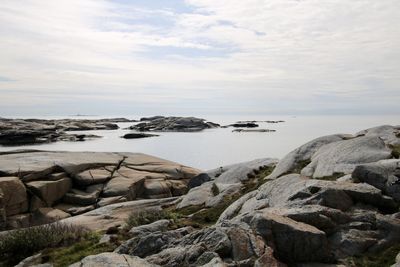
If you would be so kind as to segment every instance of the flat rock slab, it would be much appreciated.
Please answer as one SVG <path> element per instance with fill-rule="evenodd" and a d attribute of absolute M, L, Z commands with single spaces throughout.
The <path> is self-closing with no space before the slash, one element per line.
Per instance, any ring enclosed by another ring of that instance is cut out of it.
<path fill-rule="evenodd" d="M 66 172 L 74 174 L 89 168 L 111 165 L 116 165 L 123 160 L 123 156 L 117 153 L 89 152 L 47 152 L 42 151 L 38 152 L 18 153 L 6 154 L 0 155 L 0 174 L 6 175 L 9 174 L 22 176 L 22 180 L 26 181 L 33 180 L 43 177 L 55 171 L 60 168 L 64 169 Z"/>
<path fill-rule="evenodd" d="M 156 210 L 161 210 L 165 206 L 169 206 L 175 204 L 177 198 L 173 197 L 175 198 L 171 198 L 148 200 L 140 200 L 108 205 L 86 213 L 60 221 L 62 222 L 69 223 L 79 225 L 86 227 L 91 230 L 105 230 L 109 228 L 109 227 L 122 225 L 132 212 L 138 211 L 149 210 L 147 209 Z"/>

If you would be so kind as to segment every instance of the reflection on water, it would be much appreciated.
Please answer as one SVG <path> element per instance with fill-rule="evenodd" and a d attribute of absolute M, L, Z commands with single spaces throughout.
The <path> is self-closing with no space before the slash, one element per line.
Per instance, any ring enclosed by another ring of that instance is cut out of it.
<path fill-rule="evenodd" d="M 338 133 L 354 133 L 360 130 L 384 124 L 399 125 L 400 121 L 397 116 L 275 116 L 202 116 L 210 121 L 223 124 L 227 124 L 242 120 L 285 120 L 285 122 L 276 124 L 259 123 L 261 129 L 273 129 L 277 132 L 267 132 L 259 133 L 255 132 L 247 133 L 232 132 L 232 128 L 212 129 L 194 133 L 157 133 L 161 136 L 141 139 L 124 139 L 119 137 L 131 130 L 122 130 L 133 123 L 119 123 L 120 129 L 108 131 L 86 131 L 73 133 L 88 133 L 103 136 L 103 138 L 80 142 L 60 142 L 48 144 L 10 147 L 0 147 L 0 151 L 19 149 L 33 149 L 67 151 L 103 151 L 126 152 L 139 152 L 153 155 L 202 169 L 209 169 L 232 163 L 250 160 L 257 158 L 269 157 L 280 158 L 298 146 L 314 138 L 324 135 Z M 117 116 L 137 119 L 139 116 Z M 98 117 L 88 117 L 93 120 Z"/>

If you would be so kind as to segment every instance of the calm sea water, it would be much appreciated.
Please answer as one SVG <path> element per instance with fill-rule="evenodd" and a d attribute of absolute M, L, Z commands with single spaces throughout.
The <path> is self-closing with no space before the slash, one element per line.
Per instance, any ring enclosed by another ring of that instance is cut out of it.
<path fill-rule="evenodd" d="M 132 125 L 132 123 L 119 123 L 120 130 L 73 132 L 76 133 L 89 133 L 103 136 L 103 138 L 81 142 L 59 142 L 47 144 L 10 147 L 0 146 L 0 151 L 19 149 L 32 149 L 66 151 L 102 151 L 125 152 L 139 152 L 149 154 L 205 170 L 228 164 L 266 157 L 281 158 L 295 148 L 311 140 L 320 136 L 337 133 L 353 133 L 368 128 L 385 124 L 400 125 L 400 116 L 277 116 L 197 116 L 223 125 L 233 123 L 240 120 L 284 120 L 284 123 L 272 124 L 260 123 L 260 129 L 273 129 L 277 132 L 263 133 L 240 133 L 232 132 L 233 128 L 212 129 L 194 133 L 160 133 L 159 137 L 127 140 L 119 137 L 131 131 L 122 129 Z M 91 116 L 90 119 L 116 117 L 116 116 Z M 118 116 L 137 120 L 140 116 Z M 47 119 L 60 117 L 41 117 Z M 86 117 L 69 117 L 83 119 Z"/>

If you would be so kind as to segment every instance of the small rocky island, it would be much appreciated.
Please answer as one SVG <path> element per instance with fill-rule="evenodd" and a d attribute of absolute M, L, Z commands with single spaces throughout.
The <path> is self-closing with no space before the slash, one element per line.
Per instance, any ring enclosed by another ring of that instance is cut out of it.
<path fill-rule="evenodd" d="M 400 260 L 400 126 L 387 125 L 368 129 L 354 134 L 334 134 L 315 139 L 297 148 L 281 159 L 264 158 L 203 171 L 144 154 L 126 153 L 109 153 L 24 151 L 8 152 L 0 155 L 0 228 L 0 265 L 11 266 L 23 260 L 18 266 L 152 266 L 330 266 L 400 266 Z"/>
<path fill-rule="evenodd" d="M 133 121 L 123 118 L 101 119 L 97 120 L 65 119 L 54 120 L 34 119 L 12 119 L 0 118 L 0 145 L 7 145 L 11 146 L 16 145 L 46 143 L 60 141 L 83 141 L 90 138 L 97 138 L 101 136 L 85 134 L 77 134 L 65 133 L 71 131 L 109 130 L 114 130 L 120 127 L 115 123 L 124 122 L 131 122 Z"/>
<path fill-rule="evenodd" d="M 169 132 L 194 132 L 201 131 L 205 129 L 216 128 L 220 127 L 220 125 L 212 122 L 208 122 L 204 119 L 192 117 L 175 117 L 153 116 L 155 117 L 141 118 L 140 120 L 141 122 L 128 128 L 128 129 L 139 131 Z"/>

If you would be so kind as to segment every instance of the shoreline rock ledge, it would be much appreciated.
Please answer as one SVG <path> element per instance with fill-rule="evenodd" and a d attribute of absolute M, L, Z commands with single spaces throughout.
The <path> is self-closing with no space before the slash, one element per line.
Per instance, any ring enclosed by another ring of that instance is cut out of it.
<path fill-rule="evenodd" d="M 191 178 L 199 174 L 199 170 L 155 157 L 138 153 L 69 152 L 52 152 L 38 151 L 30 152 L 16 151 L 18 153 L 0 154 L 0 225 L 5 229 L 13 229 L 53 222 L 83 213 L 112 204 L 142 199 L 150 199 L 171 198 L 182 195 L 188 191 L 187 184 Z"/>
<path fill-rule="evenodd" d="M 0 189 L 0 225 L 4 219 L 1 215 L 8 212 L 15 214 L 27 211 L 38 202 L 63 211 L 59 205 L 61 192 L 66 192 L 62 199 L 72 205 L 98 197 L 96 189 L 98 184 L 103 184 L 96 209 L 63 219 L 59 222 L 72 223 L 105 233 L 99 242 L 106 242 L 99 245 L 93 255 L 83 255 L 74 262 L 68 262 L 74 266 L 89 266 L 112 267 L 115 262 L 120 266 L 162 266 L 169 267 L 190 266 L 228 266 L 282 267 L 289 266 L 346 266 L 350 267 L 369 266 L 399 266 L 400 253 L 400 126 L 384 125 L 353 134 L 336 134 L 317 138 L 295 149 L 280 160 L 266 158 L 220 167 L 207 171 L 202 171 L 142 154 L 110 153 L 92 154 L 78 154 L 44 152 L 0 155 Z M 143 211 L 150 208 L 154 220 L 129 225 L 125 220 L 131 211 Z M 48 255 L 37 254 L 34 258 L 37 264 L 50 264 Z M 114 198 L 122 196 L 132 201 L 113 204 Z M 50 253 L 46 249 L 40 253 Z"/>

